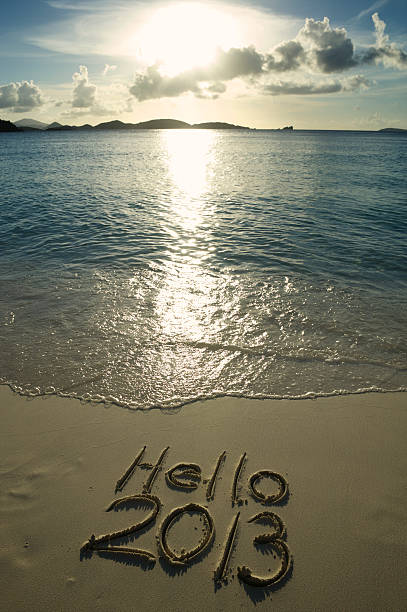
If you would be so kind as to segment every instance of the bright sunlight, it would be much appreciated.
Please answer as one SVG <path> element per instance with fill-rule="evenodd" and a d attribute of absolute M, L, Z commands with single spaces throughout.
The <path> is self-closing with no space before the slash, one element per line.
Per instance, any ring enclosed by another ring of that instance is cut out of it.
<path fill-rule="evenodd" d="M 130 45 L 141 60 L 147 64 L 159 63 L 162 71 L 170 76 L 191 68 L 208 64 L 213 60 L 218 48 L 226 49 L 239 44 L 238 36 L 239 32 L 237 21 L 225 12 L 216 8 L 197 3 L 178 3 L 156 10 L 151 17 L 137 32 L 133 37 Z"/>

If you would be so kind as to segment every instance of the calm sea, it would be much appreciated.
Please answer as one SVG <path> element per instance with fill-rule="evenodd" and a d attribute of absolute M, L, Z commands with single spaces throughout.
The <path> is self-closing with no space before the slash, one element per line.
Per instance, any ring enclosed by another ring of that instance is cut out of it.
<path fill-rule="evenodd" d="M 407 388 L 407 136 L 392 133 L 168 131 L 145 131 L 1 134 L 0 146 L 0 381 L 25 394 L 57 393 L 142 408 L 176 406 L 198 398 L 232 395 L 248 397 L 294 398 Z"/>

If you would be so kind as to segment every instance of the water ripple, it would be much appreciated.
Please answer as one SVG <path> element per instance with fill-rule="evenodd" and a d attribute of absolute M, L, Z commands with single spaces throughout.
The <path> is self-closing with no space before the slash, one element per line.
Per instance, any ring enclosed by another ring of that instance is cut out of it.
<path fill-rule="evenodd" d="M 308 397 L 374 390 L 387 391 L 407 388 L 407 232 L 405 163 L 407 138 L 377 134 L 252 132 L 242 133 L 162 131 L 164 132 L 13 134 L 2 136 L 0 188 L 2 193 L 0 235 L 0 381 L 25 394 L 57 393 L 140 408 L 173 406 L 203 398 L 231 395 L 246 397 Z"/>

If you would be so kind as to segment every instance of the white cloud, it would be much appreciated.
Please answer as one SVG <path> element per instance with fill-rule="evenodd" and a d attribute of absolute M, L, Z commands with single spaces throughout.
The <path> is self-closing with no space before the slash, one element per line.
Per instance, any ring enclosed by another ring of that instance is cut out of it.
<path fill-rule="evenodd" d="M 198 67 L 169 76 L 162 73 L 159 64 L 152 65 L 137 73 L 129 92 L 139 101 L 175 97 L 189 93 L 201 98 L 216 98 L 226 90 L 226 84 L 236 78 L 243 79 L 249 87 L 262 85 L 263 91 L 272 95 L 337 93 L 347 91 L 354 91 L 368 87 L 373 83 L 362 75 L 355 75 L 346 79 L 332 79 L 322 82 L 317 75 L 341 73 L 361 65 L 381 62 L 390 67 L 407 68 L 407 54 L 390 41 L 388 35 L 384 33 L 386 26 L 376 12 L 372 17 L 375 28 L 376 45 L 355 54 L 354 45 L 345 28 L 332 28 L 327 17 L 320 21 L 308 18 L 294 39 L 279 44 L 270 53 L 261 53 L 252 46 L 241 48 L 232 48 L 227 51 L 219 50 L 213 62 L 205 67 Z M 266 81 L 275 73 L 292 73 L 296 77 L 283 81 Z M 304 73 L 309 75 L 309 79 L 304 81 Z"/>
<path fill-rule="evenodd" d="M 380 8 L 387 4 L 389 0 L 378 0 L 375 2 L 370 6 L 366 9 L 362 10 L 354 19 L 359 20 L 366 16 L 371 15 L 373 11 L 375 11 Z"/>
<path fill-rule="evenodd" d="M 407 54 L 388 39 L 384 31 L 385 25 L 375 12 L 373 16 L 376 32 L 377 44 L 355 53 L 355 45 L 345 29 L 332 27 L 327 16 L 320 21 L 310 18 L 302 25 L 292 18 L 277 16 L 268 11 L 222 0 L 210 3 L 221 14 L 227 14 L 236 28 L 236 39 L 225 47 L 246 48 L 254 44 L 258 54 L 267 55 L 268 63 L 267 70 L 281 72 L 300 69 L 328 74 L 344 71 L 362 64 L 382 64 L 388 67 L 405 68 L 407 64 Z M 138 69 L 155 64 L 166 52 L 152 59 L 143 47 L 146 43 L 142 36 L 143 28 L 153 21 L 157 12 L 169 6 L 166 0 L 152 0 L 148 3 L 131 0 L 112 1 L 108 0 L 47 0 L 54 8 L 63 10 L 63 18 L 46 27 L 40 27 L 30 32 L 28 41 L 48 50 L 84 56 L 88 54 L 115 57 L 126 57 L 126 61 L 130 60 Z M 389 0 L 376 0 L 372 5 L 358 14 L 357 20 L 386 4 Z M 193 32 L 187 40 L 194 41 Z M 183 54 L 188 58 L 188 47 Z M 279 37 L 287 42 L 279 43 Z"/>
<path fill-rule="evenodd" d="M 389 36 L 385 33 L 386 23 L 380 19 L 378 13 L 373 13 L 372 18 L 375 27 L 376 43 L 376 47 L 378 55 L 378 60 L 389 66 L 398 68 L 400 69 L 407 68 L 407 54 L 393 43 L 389 43 Z"/>
<path fill-rule="evenodd" d="M 301 42 L 303 42 L 305 49 L 308 50 L 307 59 L 307 63 L 312 66 L 318 71 L 326 73 L 340 72 L 356 66 L 356 62 L 354 58 L 354 47 L 352 41 L 348 36 L 345 28 L 331 28 L 329 19 L 325 17 L 321 22 L 310 18 L 306 18 L 304 27 L 300 31 L 297 38 Z"/>
<path fill-rule="evenodd" d="M 128 87 L 119 83 L 115 83 L 108 85 L 101 85 L 97 87 L 89 83 L 88 71 L 86 66 L 80 66 L 80 72 L 73 75 L 74 83 L 74 91 L 75 95 L 73 100 L 67 104 L 67 108 L 62 114 L 63 117 L 75 120 L 86 116 L 90 118 L 95 116 L 104 117 L 109 117 L 131 112 L 134 101 L 133 97 L 129 95 Z"/>
<path fill-rule="evenodd" d="M 407 68 L 407 53 L 395 44 L 389 41 L 389 36 L 385 33 L 386 23 L 380 19 L 378 13 L 373 13 L 372 18 L 375 29 L 376 44 L 367 48 L 359 54 L 358 59 L 359 63 L 372 64 L 378 64 L 382 63 L 385 66 L 402 70 Z"/>
<path fill-rule="evenodd" d="M 379 48 L 388 46 L 389 41 L 389 36 L 383 33 L 386 27 L 385 22 L 381 20 L 377 12 L 372 15 L 372 20 L 374 24 L 375 30 L 376 42 L 376 46 Z"/>
<path fill-rule="evenodd" d="M 118 68 L 116 67 L 118 66 L 114 65 L 105 64 L 105 66 L 102 72 L 102 75 L 105 76 L 109 73 L 108 72 L 114 71 Z"/>
<path fill-rule="evenodd" d="M 353 123 L 356 128 L 361 129 L 367 129 L 376 130 L 385 127 L 404 127 L 404 122 L 398 118 L 394 116 L 388 115 L 383 115 L 381 112 L 377 111 L 365 116 L 360 116 L 354 119 Z"/>
<path fill-rule="evenodd" d="M 290 40 L 292 41 L 284 42 L 275 47 L 272 53 L 267 55 L 267 64 L 266 69 L 269 71 L 285 72 L 295 70 L 305 63 L 306 60 L 305 51 L 301 43 L 296 40 Z"/>
<path fill-rule="evenodd" d="M 169 0 L 151 0 L 147 2 L 137 2 L 133 0 L 103 1 L 66 2 L 61 0 L 52 0 L 51 5 L 62 10 L 53 23 L 33 28 L 27 33 L 26 41 L 49 51 L 79 56 L 96 55 L 113 58 L 126 58 L 141 66 L 157 61 L 161 56 L 152 58 L 143 46 L 154 47 L 154 41 L 144 39 L 143 34 L 145 27 L 154 22 L 157 13 L 170 8 Z M 199 1 L 187 4 L 211 8 L 226 18 L 231 25 L 230 32 L 224 32 L 219 42 L 223 47 L 225 39 L 232 41 L 225 47 L 254 45 L 265 50 L 278 43 L 281 38 L 291 38 L 300 25 L 300 21 L 291 17 L 275 15 L 270 12 L 249 6 L 244 6 L 237 0 L 233 2 L 218 0 L 207 3 Z M 197 39 L 202 39 L 202 31 L 205 25 L 196 22 Z M 171 24 L 168 24 L 167 38 L 171 46 Z M 214 35 L 206 25 L 206 34 L 209 39 Z M 189 40 L 194 40 L 194 30 L 189 33 Z M 175 2 L 176 6 L 181 7 L 183 2 Z M 184 51 L 188 57 L 188 48 Z"/>
<path fill-rule="evenodd" d="M 139 101 L 168 97 L 176 97 L 190 91 L 199 97 L 215 97 L 212 95 L 224 92 L 226 88 L 222 82 L 231 80 L 238 77 L 244 77 L 260 75 L 263 71 L 265 58 L 252 47 L 239 49 L 219 50 L 213 62 L 205 67 L 200 67 L 182 72 L 174 76 L 168 76 L 161 73 L 157 64 L 148 67 L 145 71 L 136 74 L 134 83 L 130 88 L 130 93 Z M 206 88 L 202 83 L 208 83 Z"/>
<path fill-rule="evenodd" d="M 353 75 L 355 76 L 348 77 L 342 80 L 343 91 L 348 91 L 365 90 L 375 84 L 375 82 L 368 79 L 363 75 Z"/>
<path fill-rule="evenodd" d="M 74 73 L 72 78 L 74 83 L 72 106 L 75 108 L 89 108 L 94 105 L 96 98 L 97 87 L 89 83 L 88 70 L 86 66 L 81 65 L 78 72 Z"/>
<path fill-rule="evenodd" d="M 264 88 L 264 93 L 275 96 L 282 95 L 318 95 L 345 92 L 350 92 L 361 89 L 365 89 L 371 85 L 371 82 L 362 75 L 356 75 L 341 80 L 337 79 L 332 79 L 320 82 L 316 82 L 312 80 L 304 81 L 278 81 L 267 84 Z"/>
<path fill-rule="evenodd" d="M 84 2 L 82 1 L 78 3 L 71 2 L 67 2 L 62 0 L 48 0 L 47 4 L 53 8 L 63 10 L 82 11 L 82 12 L 103 10 L 109 5 L 106 3 L 104 3 L 99 0 L 98 5 L 91 2 Z"/>
<path fill-rule="evenodd" d="M 0 108 L 7 109 L 16 112 L 25 112 L 40 106 L 44 103 L 43 95 L 39 87 L 32 81 L 23 81 L 21 82 L 13 82 L 3 86 L 0 86 Z"/>

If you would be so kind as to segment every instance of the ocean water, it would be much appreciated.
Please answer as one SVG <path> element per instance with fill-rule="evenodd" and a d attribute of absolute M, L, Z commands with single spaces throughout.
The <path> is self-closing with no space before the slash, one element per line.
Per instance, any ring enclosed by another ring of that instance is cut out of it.
<path fill-rule="evenodd" d="M 25 395 L 51 393 L 115 403 L 134 408 L 175 407 L 196 399 L 230 395 L 248 397 L 295 398 L 374 391 L 407 390 L 407 139 L 406 135 L 350 132 L 190 131 L 162 131 L 1 134 L 0 143 L 0 381 Z"/>

